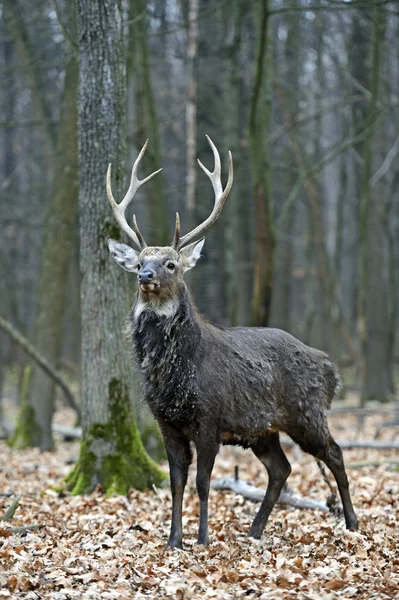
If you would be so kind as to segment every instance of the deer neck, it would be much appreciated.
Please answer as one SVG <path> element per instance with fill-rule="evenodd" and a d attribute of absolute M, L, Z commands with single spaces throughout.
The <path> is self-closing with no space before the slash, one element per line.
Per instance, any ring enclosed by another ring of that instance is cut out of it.
<path fill-rule="evenodd" d="M 151 316 L 150 314 L 157 316 L 157 317 L 169 319 L 174 317 L 178 310 L 181 304 L 192 303 L 186 286 L 183 281 L 176 289 L 157 294 L 151 293 L 146 293 L 141 290 L 138 291 L 132 313 L 133 321 L 138 322 L 142 314 L 146 312 L 146 316 Z"/>
<path fill-rule="evenodd" d="M 175 299 L 176 304 L 170 317 L 165 314 L 165 308 L 151 306 L 136 310 L 140 302 L 139 297 L 132 311 L 132 329 L 136 358 L 143 376 L 143 390 L 147 401 L 155 415 L 180 426 L 190 421 L 190 413 L 192 418 L 196 396 L 196 381 L 195 376 L 198 363 L 198 353 L 200 353 L 201 327 L 196 310 L 190 298 L 187 288 L 183 287 L 179 297 Z"/>
<path fill-rule="evenodd" d="M 192 356 L 201 337 L 201 326 L 197 311 L 190 297 L 187 288 L 183 282 L 178 294 L 171 298 L 167 299 L 162 303 L 155 301 L 150 302 L 138 295 L 132 308 L 131 321 L 134 343 L 138 352 L 139 363 L 145 357 L 159 357 L 170 353 L 182 356 Z"/>

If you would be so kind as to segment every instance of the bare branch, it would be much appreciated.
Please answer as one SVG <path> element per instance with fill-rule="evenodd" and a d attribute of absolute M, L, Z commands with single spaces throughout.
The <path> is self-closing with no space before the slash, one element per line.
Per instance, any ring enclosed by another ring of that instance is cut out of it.
<path fill-rule="evenodd" d="M 8 334 L 16 343 L 20 345 L 31 358 L 60 386 L 64 393 L 65 398 L 69 406 L 74 409 L 80 420 L 81 414 L 80 408 L 76 402 L 73 394 L 69 387 L 62 377 L 55 368 L 25 337 L 22 333 L 18 330 L 6 319 L 0 315 L 0 328 Z"/>
<path fill-rule="evenodd" d="M 371 187 L 375 187 L 378 182 L 385 176 L 391 167 L 392 163 L 399 151 L 399 134 L 395 140 L 394 144 L 386 156 L 382 164 L 379 168 L 370 179 L 370 183 Z"/>

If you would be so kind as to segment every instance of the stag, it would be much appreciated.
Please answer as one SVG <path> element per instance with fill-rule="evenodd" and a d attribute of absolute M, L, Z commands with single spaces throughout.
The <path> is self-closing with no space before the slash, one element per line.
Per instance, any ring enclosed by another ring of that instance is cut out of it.
<path fill-rule="evenodd" d="M 357 529 L 357 520 L 352 504 L 341 450 L 332 437 L 327 423 L 327 411 L 340 385 L 340 378 L 336 366 L 325 353 L 305 345 L 286 332 L 271 328 L 240 327 L 224 328 L 209 322 L 197 311 L 183 279 L 184 273 L 195 266 L 204 244 L 204 235 L 220 214 L 233 184 L 233 166 L 231 152 L 228 159 L 229 167 L 227 186 L 222 187 L 220 155 L 211 139 L 206 136 L 214 154 L 214 169 L 211 173 L 198 159 L 200 166 L 212 183 L 214 194 L 214 206 L 209 218 L 181 238 L 178 212 L 172 244 L 165 247 L 147 246 L 134 215 L 132 229 L 127 223 L 125 212 L 138 189 L 155 175 L 159 170 L 140 181 L 137 176 L 138 167 L 147 147 L 148 139 L 133 166 L 129 189 L 119 205 L 114 199 L 111 188 L 111 164 L 107 174 L 107 195 L 118 224 L 130 238 L 137 249 L 110 239 L 108 245 L 111 255 L 119 265 L 128 271 L 137 274 L 138 288 L 131 311 L 130 320 L 134 349 L 143 378 L 144 396 L 160 426 L 168 458 L 172 498 L 172 517 L 170 535 L 167 546 L 182 548 L 182 502 L 192 453 L 190 442 L 195 445 L 197 457 L 196 483 L 200 504 L 200 516 L 198 544 L 208 545 L 208 500 L 211 473 L 220 444 L 239 445 L 252 450 L 268 471 L 268 484 L 265 496 L 250 530 L 250 536 L 260 538 L 268 518 L 291 471 L 290 465 L 279 443 L 279 432 L 285 432 L 306 452 L 325 462 L 335 477 L 341 498 L 347 529 Z"/>

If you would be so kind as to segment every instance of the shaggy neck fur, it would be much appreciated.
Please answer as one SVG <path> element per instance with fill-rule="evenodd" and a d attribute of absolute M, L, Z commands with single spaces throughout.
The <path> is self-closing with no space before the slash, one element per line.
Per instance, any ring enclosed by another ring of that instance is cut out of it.
<path fill-rule="evenodd" d="M 198 350 L 201 337 L 201 329 L 196 317 L 195 310 L 184 283 L 179 294 L 171 305 L 171 300 L 161 303 L 147 303 L 139 295 L 132 310 L 132 327 L 134 344 L 139 365 L 143 375 L 143 386 L 146 400 L 155 416 L 179 427 L 186 427 L 189 422 L 194 426 L 197 419 L 197 406 L 196 371 L 199 361 Z"/>

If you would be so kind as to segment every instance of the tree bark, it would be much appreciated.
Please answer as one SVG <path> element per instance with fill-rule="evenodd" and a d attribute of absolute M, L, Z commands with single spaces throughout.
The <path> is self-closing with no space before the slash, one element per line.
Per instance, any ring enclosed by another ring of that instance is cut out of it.
<path fill-rule="evenodd" d="M 139 150 L 147 137 L 151 140 L 143 160 L 144 168 L 149 172 L 154 172 L 162 166 L 162 157 L 160 139 L 154 94 L 151 79 L 151 68 L 147 37 L 147 29 L 148 25 L 146 11 L 147 3 L 143 0 L 129 0 L 129 16 L 131 23 L 129 31 L 129 71 L 128 76 L 132 78 L 135 92 L 136 108 L 136 132 L 137 146 Z M 170 244 L 171 238 L 168 222 L 167 204 L 165 198 L 163 177 L 162 172 L 146 185 L 150 229 L 154 232 L 154 243 L 161 246 Z"/>
<path fill-rule="evenodd" d="M 291 323 L 296 323 L 290 316 L 296 300 L 292 301 L 294 280 L 293 273 L 295 261 L 293 239 L 295 238 L 296 204 L 292 203 L 286 208 L 283 204 L 277 218 L 277 229 L 276 268 L 278 273 L 273 290 L 272 315 L 273 326 L 292 333 Z M 301 36 L 300 17 L 289 15 L 285 19 L 287 30 L 287 37 L 284 45 L 283 64 L 279 63 L 279 69 L 280 77 L 290 82 L 291 95 L 287 101 L 292 119 L 296 119 L 298 102 L 300 98 L 299 93 L 299 80 L 301 60 Z M 289 166 L 289 170 L 283 182 L 288 184 L 288 191 L 284 186 L 282 190 L 284 196 L 288 196 L 289 191 L 295 185 L 296 169 L 296 161 L 295 156 L 291 148 L 287 147 L 282 158 Z"/>
<path fill-rule="evenodd" d="M 227 293 L 229 324 L 234 326 L 250 324 L 250 308 L 252 290 L 251 255 L 252 240 L 251 235 L 251 213 L 247 202 L 242 200 L 247 196 L 247 190 L 241 174 L 242 165 L 246 163 L 242 143 L 247 126 L 247 116 L 245 112 L 244 76 L 245 68 L 243 53 L 243 23 L 246 13 L 249 9 L 245 0 L 236 0 L 225 5 L 223 17 L 226 25 L 224 50 L 227 64 L 224 94 L 224 105 L 231 107 L 225 111 L 223 124 L 225 129 L 225 148 L 230 150 L 234 158 L 234 183 L 228 201 L 229 210 L 224 213 L 224 219 L 229 219 L 225 228 L 225 244 L 227 283 L 228 295 Z"/>
<path fill-rule="evenodd" d="M 50 108 L 40 86 L 41 75 L 38 69 L 38 62 L 35 58 L 35 54 L 25 26 L 19 10 L 18 3 L 14 0 L 3 0 L 2 4 L 6 26 L 14 42 L 18 56 L 23 65 L 25 75 L 31 91 L 32 101 L 35 113 L 42 126 L 41 131 L 45 132 L 42 138 L 45 149 L 46 160 L 50 160 L 55 148 L 55 136 L 51 122 L 51 113 Z"/>
<path fill-rule="evenodd" d="M 107 247 L 107 238 L 121 239 L 121 233 L 112 216 L 105 194 L 105 175 L 108 163 L 113 162 L 116 183 L 115 193 L 120 193 L 125 153 L 126 55 L 123 38 L 123 24 L 119 4 L 110 0 L 78 0 L 78 30 L 80 62 L 78 104 L 79 126 L 78 130 L 80 177 L 80 248 L 82 335 L 82 424 L 83 434 L 78 462 L 64 481 L 73 494 L 88 493 L 100 484 L 107 493 L 126 493 L 131 486 L 141 490 L 160 483 L 165 476 L 145 453 L 133 415 L 129 394 L 131 378 L 121 345 L 122 337 L 120 330 L 127 310 L 125 273 L 110 260 Z"/>
<path fill-rule="evenodd" d="M 359 243 L 360 273 L 358 329 L 362 353 L 361 384 L 361 401 L 363 405 L 369 398 L 387 402 L 391 393 L 391 384 L 389 358 L 389 320 L 387 270 L 384 268 L 386 253 L 383 241 L 385 237 L 385 201 L 384 194 L 378 194 L 378 187 L 372 189 L 371 178 L 376 145 L 375 126 L 380 85 L 380 75 L 382 56 L 382 48 L 385 31 L 385 15 L 374 2 L 372 21 L 373 25 L 371 50 L 370 97 L 367 118 L 365 123 L 368 133 L 364 143 L 363 187 L 360 210 L 360 230 Z"/>
<path fill-rule="evenodd" d="M 274 256 L 275 242 L 268 152 L 265 141 L 271 115 L 271 84 L 272 50 L 269 38 L 268 28 L 269 16 L 269 0 L 261 0 L 256 15 L 258 22 L 258 40 L 256 68 L 252 96 L 249 129 L 250 145 L 250 157 L 252 176 L 252 182 L 256 221 L 256 252 L 253 276 L 252 324 L 258 326 L 267 326 L 269 321 L 272 297 Z"/>
<path fill-rule="evenodd" d="M 39 291 L 35 325 L 34 346 L 57 367 L 60 359 L 66 301 L 66 286 L 76 220 L 78 192 L 77 185 L 77 119 L 76 102 L 77 80 L 77 62 L 75 57 L 71 54 L 66 66 L 64 93 L 62 100 L 60 124 L 58 135 L 54 181 L 45 229 L 45 237 L 41 262 L 41 269 Z M 14 443 L 19 447 L 30 445 L 39 446 L 42 451 L 53 449 L 51 426 L 55 402 L 55 383 L 40 369 L 34 367 L 31 371 L 31 379 L 28 385 L 26 401 L 30 408 L 30 413 L 33 421 L 31 425 L 25 420 L 25 428 L 18 422 L 17 429 L 19 435 L 15 436 Z"/>
<path fill-rule="evenodd" d="M 187 40 L 187 89 L 186 112 L 186 142 L 187 150 L 186 167 L 187 171 L 186 180 L 186 201 L 188 229 L 194 226 L 194 216 L 196 193 L 196 185 L 197 163 L 196 159 L 197 149 L 196 139 L 197 135 L 197 71 L 196 67 L 197 63 L 198 35 L 198 18 L 199 0 L 189 0 L 188 7 Z"/>

